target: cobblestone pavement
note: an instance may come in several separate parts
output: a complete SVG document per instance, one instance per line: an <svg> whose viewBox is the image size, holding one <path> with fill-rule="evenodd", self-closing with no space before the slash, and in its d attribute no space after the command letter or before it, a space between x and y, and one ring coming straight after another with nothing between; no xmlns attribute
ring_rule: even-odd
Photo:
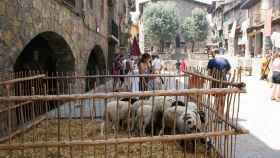
<svg viewBox="0 0 280 158"><path fill-rule="evenodd" d="M280 102L275 102L270 100L271 89L268 83L264 81L260 81L259 78L258 71L254 71L254 76L248 77L244 77L243 81L247 83L247 94L243 94L241 97L241 104L239 117L239 121L240 125L244 127L250 131L249 135L240 136L238 140L237 147L236 158L280 158L280 128L279 124L280 120ZM257 68L259 64L255 64L254 68Z"/></svg>

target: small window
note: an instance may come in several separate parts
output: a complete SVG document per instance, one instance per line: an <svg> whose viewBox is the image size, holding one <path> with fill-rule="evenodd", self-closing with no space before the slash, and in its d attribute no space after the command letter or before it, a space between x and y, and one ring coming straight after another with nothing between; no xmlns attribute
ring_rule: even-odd
<svg viewBox="0 0 280 158"><path fill-rule="evenodd" d="M65 3L71 6L75 7L76 5L76 4L75 0L64 0Z"/></svg>
<svg viewBox="0 0 280 158"><path fill-rule="evenodd" d="M89 0L89 5L90 9L93 9L94 5L93 7L94 3L93 5L93 0Z"/></svg>
<svg viewBox="0 0 280 158"><path fill-rule="evenodd" d="M101 6L100 10L101 8L100 12L101 10L100 14L102 19L104 18L104 0L101 0Z"/></svg>
<svg viewBox="0 0 280 158"><path fill-rule="evenodd" d="M81 9L84 10L86 5L86 4L83 3L86 2L82 0L81 3Z"/></svg>

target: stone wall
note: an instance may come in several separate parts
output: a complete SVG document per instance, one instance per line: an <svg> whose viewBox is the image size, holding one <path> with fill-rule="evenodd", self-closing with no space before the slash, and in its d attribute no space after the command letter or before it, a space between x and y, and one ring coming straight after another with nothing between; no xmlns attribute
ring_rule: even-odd
<svg viewBox="0 0 280 158"><path fill-rule="evenodd" d="M39 34L46 32L53 32L59 35L64 39L71 49L75 60L75 71L83 74L86 70L88 59L93 48L98 44L102 49L107 62L108 43L107 38L108 30L107 1L104 1L104 16L100 17L101 11L101 1L95 2L94 0L94 7L91 11L88 7L84 15L78 15L69 7L62 3L62 1L56 0L1 0L0 3L0 71L13 71L13 67L18 57L28 43ZM97 31L96 26L99 26L99 31Z"/></svg>

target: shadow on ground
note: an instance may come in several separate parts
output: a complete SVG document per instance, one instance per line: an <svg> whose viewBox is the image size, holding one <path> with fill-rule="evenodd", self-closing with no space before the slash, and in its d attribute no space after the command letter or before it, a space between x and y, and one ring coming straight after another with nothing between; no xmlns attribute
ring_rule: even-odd
<svg viewBox="0 0 280 158"><path fill-rule="evenodd" d="M238 136L236 150L236 158L279 158L280 156L280 150L275 150L271 148L262 141L253 135L252 134L248 134L246 135L242 135ZM278 139L277 137L276 139Z"/></svg>

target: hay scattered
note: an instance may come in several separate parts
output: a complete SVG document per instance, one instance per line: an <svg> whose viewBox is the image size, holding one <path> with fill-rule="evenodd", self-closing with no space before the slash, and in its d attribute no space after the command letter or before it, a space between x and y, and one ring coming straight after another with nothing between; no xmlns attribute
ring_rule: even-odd
<svg viewBox="0 0 280 158"><path fill-rule="evenodd" d="M77 158L116 158L140 158L140 156L143 158L158 158L162 157L167 158L194 157L194 153L188 152L184 152L182 148L175 142L164 142L154 143L148 142L144 143L109 145L100 145L85 147L81 147L51 148L28 149L23 151L15 150L11 152L7 151L0 152L0 158L7 158L5 157L17 158L72 158L70 157ZM95 140L104 139L100 134L100 121L86 119L81 121L81 120L74 119L72 120L46 120L41 123L36 127L22 135L15 137L12 141L12 143L32 142L42 141L49 140L47 141L68 140L81 140L81 138ZM195 156L199 158L202 157L217 157L213 153L205 152L206 146L198 143L196 152ZM128 137L128 133L123 130L118 133L118 137ZM111 138L115 136L113 130L108 130L108 138ZM60 134L58 138L58 133Z"/></svg>

